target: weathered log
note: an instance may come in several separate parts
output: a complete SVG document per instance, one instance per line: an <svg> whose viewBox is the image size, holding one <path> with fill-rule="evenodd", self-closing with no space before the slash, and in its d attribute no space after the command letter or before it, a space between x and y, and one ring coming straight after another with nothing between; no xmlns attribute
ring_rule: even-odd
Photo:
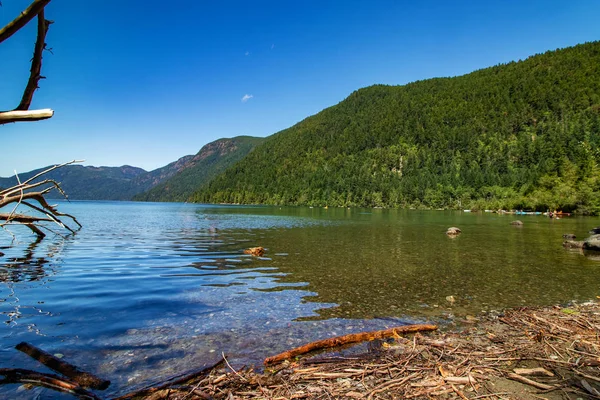
<svg viewBox="0 0 600 400"><path fill-rule="evenodd" d="M0 112L0 124L5 124L14 122L29 121L37 121L51 118L55 112L50 109L41 109L39 110L17 110Z"/></svg>
<svg viewBox="0 0 600 400"><path fill-rule="evenodd" d="M413 325L408 325L391 328L384 330L355 333L326 339L313 342L307 344L279 354L265 359L264 364L267 365L273 364L305 354L315 351L324 349L333 348L348 344L352 344L397 336L401 334L438 330L436 325L426 325L417 324Z"/></svg>
<svg viewBox="0 0 600 400"><path fill-rule="evenodd" d="M90 373L81 370L75 366L48 353L26 342L21 342L16 347L16 349L28 355L49 368L66 376L77 382L80 386L103 390L107 388L110 384L110 381L102 379Z"/></svg>
<svg viewBox="0 0 600 400"><path fill-rule="evenodd" d="M150 395L159 391L167 389L177 385L180 385L204 375L206 375L214 369L219 367L226 361L222 357L219 361L213 364L195 371L181 375L178 375L169 379L158 386L146 387L124 395L112 400L128 400L140 397L147 397Z"/></svg>
<svg viewBox="0 0 600 400"><path fill-rule="evenodd" d="M50 374L46 374L24 369L8 368L0 368L0 375L5 377L0 380L0 384L23 383L28 383L41 386L75 395L82 399L102 400L93 393L84 389L76 383L68 380L56 375Z"/></svg>

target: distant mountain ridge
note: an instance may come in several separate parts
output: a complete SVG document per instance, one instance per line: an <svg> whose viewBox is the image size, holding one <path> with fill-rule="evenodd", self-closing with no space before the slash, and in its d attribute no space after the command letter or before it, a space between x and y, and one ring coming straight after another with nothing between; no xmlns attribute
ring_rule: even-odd
<svg viewBox="0 0 600 400"><path fill-rule="evenodd" d="M220 139L206 145L195 155L187 155L163 167L148 172L141 168L126 165L119 167L103 167L75 165L68 165L50 172L43 177L59 182L70 200L132 200L137 194L142 199L147 199L155 201L183 201L209 179L247 154L255 145L264 139L245 136L235 138L229 139ZM23 181L50 167L46 167L23 173L19 173L19 179ZM17 183L17 179L13 176L8 178L0 178L0 187L10 187ZM182 178L175 179L171 184L156 189L146 196L141 194L166 182L175 177L182 173ZM51 191L47 197L51 199L64 197L56 191Z"/></svg>
<svg viewBox="0 0 600 400"><path fill-rule="evenodd" d="M134 200L145 201L188 201L192 194L224 170L242 159L258 145L263 142L264 138L245 136L237 136L239 137L219 139L206 145L194 156L187 156L169 165L178 170L177 174L155 185L149 191L135 195Z"/></svg>

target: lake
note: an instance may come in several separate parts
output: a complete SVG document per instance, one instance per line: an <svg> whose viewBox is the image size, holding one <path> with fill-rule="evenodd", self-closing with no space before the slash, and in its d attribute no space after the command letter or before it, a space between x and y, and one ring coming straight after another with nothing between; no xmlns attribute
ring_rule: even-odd
<svg viewBox="0 0 600 400"><path fill-rule="evenodd" d="M319 338L422 321L451 324L483 312L497 312L506 307L533 306L594 299L600 292L600 258L561 248L563 233L573 233L584 239L591 228L600 225L600 218L572 217L555 220L542 216L524 216L438 211L201 205L174 203L84 202L60 202L59 210L76 215L84 227L74 237L50 236L35 245L29 231L12 228L16 241L3 231L0 236L0 310L0 366L46 370L13 347L21 341L29 342L113 382L105 394L116 395L217 360L223 351L232 365L261 364L263 358ZM19 384L0 387L0 398L63 398L58 394L40 388L25 392ZM244 248L263 245L267 250L263 258L243 254ZM449 226L457 226L464 232L454 240L444 234ZM524 222L522 228L510 225L516 218Z"/></svg>

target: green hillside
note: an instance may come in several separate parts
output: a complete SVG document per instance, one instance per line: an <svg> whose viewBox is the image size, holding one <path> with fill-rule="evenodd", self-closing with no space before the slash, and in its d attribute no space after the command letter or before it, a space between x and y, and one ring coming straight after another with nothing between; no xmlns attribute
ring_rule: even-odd
<svg viewBox="0 0 600 400"><path fill-rule="evenodd" d="M255 147L262 142L263 138L244 136L239 136L231 139L220 139L206 145L194 156L187 156L172 165L178 164L178 172L174 176L155 186L147 192L136 195L133 200L148 201L187 201L192 194L208 181L245 156Z"/></svg>
<svg viewBox="0 0 600 400"><path fill-rule="evenodd" d="M400 86L373 86L358 90L340 103L270 137L243 160L212 181L205 189L195 194L194 200L200 202L291 204L346 206L416 207L561 209L567 211L600 212L600 42L593 42L529 57L525 60L492 67L458 77L429 79Z"/></svg>

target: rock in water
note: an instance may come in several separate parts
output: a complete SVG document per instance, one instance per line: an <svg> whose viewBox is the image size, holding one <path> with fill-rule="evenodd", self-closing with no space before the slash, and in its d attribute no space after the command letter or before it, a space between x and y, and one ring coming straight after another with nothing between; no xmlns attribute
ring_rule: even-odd
<svg viewBox="0 0 600 400"><path fill-rule="evenodd" d="M567 234L563 234L562 236L563 238L572 240L576 239L576 235L571 233Z"/></svg>
<svg viewBox="0 0 600 400"><path fill-rule="evenodd" d="M260 257L264 255L265 250L264 248L259 246L260 247L256 247L245 249L244 252L245 254L249 254L251 255Z"/></svg>
<svg viewBox="0 0 600 400"><path fill-rule="evenodd" d="M512 220L511 225L518 226L522 226L523 224L523 222L519 220L514 220L516 221L513 221Z"/></svg>
<svg viewBox="0 0 600 400"><path fill-rule="evenodd" d="M600 234L600 227L596 227L589 231L590 234Z"/></svg>
<svg viewBox="0 0 600 400"><path fill-rule="evenodd" d="M583 244L583 248L587 250L589 250L600 251L600 234L596 234L591 236L584 240Z"/></svg>
<svg viewBox="0 0 600 400"><path fill-rule="evenodd" d="M452 236L460 235L461 231L459 228L455 227L451 227L447 229L446 234Z"/></svg>
<svg viewBox="0 0 600 400"><path fill-rule="evenodd" d="M563 247L568 248L583 248L584 246L584 242L582 241L567 240L563 242Z"/></svg>

